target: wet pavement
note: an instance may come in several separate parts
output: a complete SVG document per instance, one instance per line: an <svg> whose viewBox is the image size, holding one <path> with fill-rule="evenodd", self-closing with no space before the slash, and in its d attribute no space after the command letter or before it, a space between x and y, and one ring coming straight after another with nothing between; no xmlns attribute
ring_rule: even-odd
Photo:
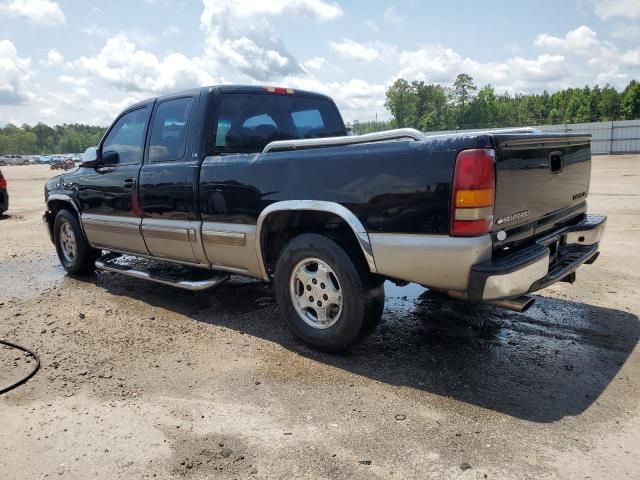
<svg viewBox="0 0 640 480"><path fill-rule="evenodd" d="M400 287L390 282L385 283L386 303L383 323L370 338L347 354L339 356L319 353L296 344L280 321L272 289L267 283L235 276L226 284L210 292L192 293L99 272L95 283L115 296L130 296L150 305L172 311L196 321L221 326L281 344L313 359L380 382L414 388L473 404L523 419L540 422L550 422L577 415L586 410L614 378L637 344L640 337L640 322L635 314L537 295L535 305L523 315L485 305L475 306L436 293L415 284ZM145 261L136 262L142 268L153 262Z"/></svg>

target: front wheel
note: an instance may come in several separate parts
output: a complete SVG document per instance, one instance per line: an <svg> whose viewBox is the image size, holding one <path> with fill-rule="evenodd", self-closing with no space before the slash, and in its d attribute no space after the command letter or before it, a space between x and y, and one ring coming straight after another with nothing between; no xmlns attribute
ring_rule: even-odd
<svg viewBox="0 0 640 480"><path fill-rule="evenodd" d="M95 268L95 260L100 256L100 251L92 248L85 239L77 217L70 212L63 209L58 212L55 218L54 225L54 242L60 262L63 267L68 273L75 274L86 274L92 272Z"/></svg>
<svg viewBox="0 0 640 480"><path fill-rule="evenodd" d="M352 259L341 246L326 237L315 234L303 234L291 240L284 249L277 262L274 282L278 305L288 327L297 338L317 349L329 352L341 352L356 344L375 328L381 319L384 301L384 289L381 281L377 280L367 272L361 272Z"/></svg>

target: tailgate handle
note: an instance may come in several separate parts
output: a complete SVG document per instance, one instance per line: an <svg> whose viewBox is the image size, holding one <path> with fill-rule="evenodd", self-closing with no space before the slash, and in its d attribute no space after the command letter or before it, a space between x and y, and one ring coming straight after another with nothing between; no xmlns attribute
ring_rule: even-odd
<svg viewBox="0 0 640 480"><path fill-rule="evenodd" d="M549 156L550 160L550 169L552 174L560 173L563 169L563 161L562 152L558 151L554 151L556 152L551 152Z"/></svg>

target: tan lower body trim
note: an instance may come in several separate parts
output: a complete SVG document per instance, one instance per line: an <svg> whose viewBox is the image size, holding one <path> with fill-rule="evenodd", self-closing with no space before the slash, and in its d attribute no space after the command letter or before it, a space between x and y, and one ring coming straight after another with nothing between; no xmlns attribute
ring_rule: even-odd
<svg viewBox="0 0 640 480"><path fill-rule="evenodd" d="M201 223L188 220L145 218L142 221L142 232L148 249L151 254L163 258L168 258L196 263L202 263L203 259L196 256L196 252L199 248L196 230Z"/></svg>
<svg viewBox="0 0 640 480"><path fill-rule="evenodd" d="M137 217L114 216L90 214L82 214L81 219L85 233L90 244L95 247L108 249L109 247L124 249L132 252L147 253L147 249L140 230L141 219Z"/></svg>
<svg viewBox="0 0 640 480"><path fill-rule="evenodd" d="M369 236L376 265L379 274L441 290L467 291L471 267L476 264L491 258L492 250L492 243L489 235L469 238L459 238L441 235L391 234L370 233Z"/></svg>
<svg viewBox="0 0 640 480"><path fill-rule="evenodd" d="M214 268L219 267L252 276L261 277L261 272L256 251L256 225L251 225L214 222L203 222L202 229L203 246L208 260Z"/></svg>

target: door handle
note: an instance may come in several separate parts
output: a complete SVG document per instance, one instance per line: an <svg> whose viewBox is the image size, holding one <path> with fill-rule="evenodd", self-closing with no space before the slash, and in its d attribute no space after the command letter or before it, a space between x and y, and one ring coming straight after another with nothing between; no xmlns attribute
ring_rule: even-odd
<svg viewBox="0 0 640 480"><path fill-rule="evenodd" d="M124 185L123 185L125 189L130 189L134 187L135 183L136 182L132 179L125 179L124 181Z"/></svg>

